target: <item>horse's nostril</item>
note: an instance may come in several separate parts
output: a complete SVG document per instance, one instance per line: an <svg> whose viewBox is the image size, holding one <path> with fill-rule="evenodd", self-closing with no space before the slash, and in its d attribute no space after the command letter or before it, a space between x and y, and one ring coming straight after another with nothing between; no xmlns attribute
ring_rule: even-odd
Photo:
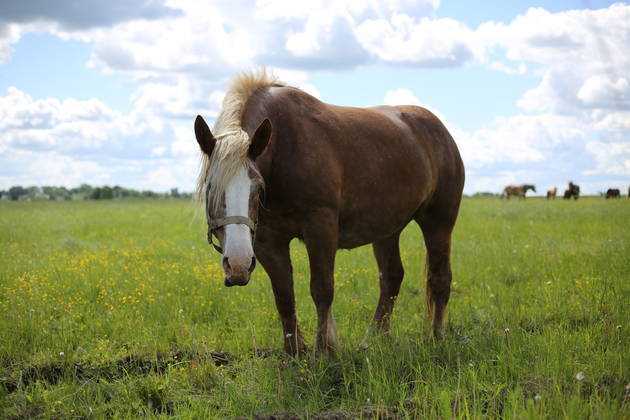
<svg viewBox="0 0 630 420"><path fill-rule="evenodd" d="M249 273L253 272L254 268L255 270L256 264L256 260L255 255L253 258L252 256L252 261L250 267L248 271L249 271Z"/></svg>
<svg viewBox="0 0 630 420"><path fill-rule="evenodd" d="M223 263L224 269L229 270L231 267L229 263L229 261L228 257L223 257Z"/></svg>

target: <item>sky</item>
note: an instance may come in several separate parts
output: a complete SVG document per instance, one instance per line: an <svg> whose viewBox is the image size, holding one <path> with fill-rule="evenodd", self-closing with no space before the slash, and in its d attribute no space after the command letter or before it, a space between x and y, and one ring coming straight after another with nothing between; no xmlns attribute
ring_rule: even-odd
<svg viewBox="0 0 630 420"><path fill-rule="evenodd" d="M459 147L466 167L466 194L482 191L499 192L507 184L534 183L540 195L557 185L562 191L570 179L581 185L583 193L595 194L613 186L625 190L630 184L630 4L601 1L497 1L472 2L440 0L240 0L220 1L174 0L44 1L3 0L0 4L0 190L15 185L117 185L139 189L192 191L199 166L199 153L193 130L194 117L199 113L211 124L219 111L227 87L236 73L265 66L287 83L300 88L328 103L352 106L412 104L429 108L445 123Z"/></svg>

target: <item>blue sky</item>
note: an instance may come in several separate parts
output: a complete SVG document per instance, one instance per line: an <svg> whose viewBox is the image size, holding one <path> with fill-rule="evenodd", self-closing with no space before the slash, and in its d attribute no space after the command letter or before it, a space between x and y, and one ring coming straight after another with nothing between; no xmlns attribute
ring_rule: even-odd
<svg viewBox="0 0 630 420"><path fill-rule="evenodd" d="M332 104L358 106L416 104L429 108L442 118L457 142L467 167L466 192L499 191L508 183L535 183L540 193L574 179L590 194L612 187L626 189L630 179L630 4L598 1L489 1L478 4L437 0L329 1L248 0L203 2L188 0L84 2L61 0L48 8L11 0L0 4L0 190L18 184L75 186L83 182L165 190L174 187L190 191L194 185L198 156L192 125L198 112L211 121L218 112L226 88L235 73L265 65L286 81Z"/></svg>

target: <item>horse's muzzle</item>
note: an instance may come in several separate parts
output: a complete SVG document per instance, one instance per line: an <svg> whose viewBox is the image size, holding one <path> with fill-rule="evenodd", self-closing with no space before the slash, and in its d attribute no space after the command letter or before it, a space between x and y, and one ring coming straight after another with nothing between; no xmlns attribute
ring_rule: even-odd
<svg viewBox="0 0 630 420"><path fill-rule="evenodd" d="M232 267L227 257L223 257L223 264L226 275L224 283L226 287L237 286L244 286L248 284L250 279L251 274L254 270L256 266L256 258L252 257L250 262L249 267L245 268L241 265L236 267Z"/></svg>
<svg viewBox="0 0 630 420"><path fill-rule="evenodd" d="M239 286L243 286L248 285L250 277L248 272L247 275L242 277L230 277L226 276L225 279L224 284L226 287Z"/></svg>

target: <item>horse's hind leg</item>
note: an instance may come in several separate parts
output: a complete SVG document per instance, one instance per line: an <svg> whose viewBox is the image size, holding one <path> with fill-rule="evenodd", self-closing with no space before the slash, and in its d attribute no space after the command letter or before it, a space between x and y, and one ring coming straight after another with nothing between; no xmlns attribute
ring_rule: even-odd
<svg viewBox="0 0 630 420"><path fill-rule="evenodd" d="M422 230L427 251L427 274L426 297L428 314L431 320L433 332L437 339L441 337L444 325L446 308L449 299L452 276L450 264L451 235L455 219L439 217L431 217L426 215L417 219Z"/></svg>
<svg viewBox="0 0 630 420"><path fill-rule="evenodd" d="M388 332L390 328L390 318L394 307L395 301L398 295L403 278L404 272L399 250L399 242L400 232L397 233L388 238L373 243L373 249L379 270L380 296L379 301L374 316L374 327L378 330L384 332Z"/></svg>

